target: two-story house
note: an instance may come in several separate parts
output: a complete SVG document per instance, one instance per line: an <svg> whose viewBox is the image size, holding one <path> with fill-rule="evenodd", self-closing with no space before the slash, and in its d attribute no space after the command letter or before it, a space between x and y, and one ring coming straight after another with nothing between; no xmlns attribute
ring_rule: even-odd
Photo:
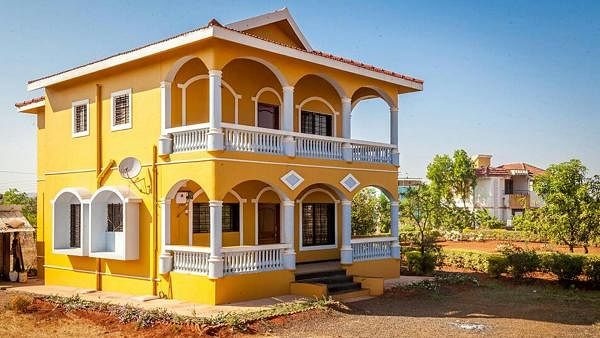
<svg viewBox="0 0 600 338"><path fill-rule="evenodd" d="M513 217L521 214L527 209L541 207L543 202L537 195L533 189L533 181L537 175L544 173L543 169L534 166L526 163L513 163L496 166L491 165L492 155L477 155L475 159L475 168L477 179L473 202L475 208L484 208L493 216L507 223L511 227Z"/></svg>
<svg viewBox="0 0 600 338"><path fill-rule="evenodd" d="M423 89L421 80L313 49L286 9L224 25L213 19L206 26L28 82L28 90L43 89L45 96L16 104L20 112L36 114L38 131L38 238L46 284L61 285L142 295L155 295L210 304L215 304L291 293L299 264L322 261L337 261L348 276L334 290L343 291L346 284L354 284L351 276L382 278L399 276L400 248L398 242L398 96ZM391 232L387 237L351 238L352 197L368 185L380 188L391 201ZM352 112L358 102L372 98L383 100L389 107L390 143L378 143L355 140L351 138Z"/></svg>

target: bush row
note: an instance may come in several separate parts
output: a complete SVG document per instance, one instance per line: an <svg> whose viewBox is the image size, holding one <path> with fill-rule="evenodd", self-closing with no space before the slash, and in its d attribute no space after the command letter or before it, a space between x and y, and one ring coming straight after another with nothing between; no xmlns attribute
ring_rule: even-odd
<svg viewBox="0 0 600 338"><path fill-rule="evenodd" d="M500 229L471 229L467 228L461 232L456 230L448 231L437 231L433 234L441 240L454 241L483 241L488 240L503 241L526 242L539 242L543 243L548 242L548 239L541 235L526 231L520 231ZM402 243L414 243L418 235L417 231L412 231L402 230L400 234L399 238Z"/></svg>
<svg viewBox="0 0 600 338"><path fill-rule="evenodd" d="M561 283L569 283L581 277L600 287L600 256L554 253L538 253L532 250L526 250L519 248L504 248L501 253L491 253L472 250L460 250L450 249L444 250L442 257L443 264L487 273L495 277L499 276L503 273L509 273L514 279L520 279L532 272L549 272L557 276Z"/></svg>

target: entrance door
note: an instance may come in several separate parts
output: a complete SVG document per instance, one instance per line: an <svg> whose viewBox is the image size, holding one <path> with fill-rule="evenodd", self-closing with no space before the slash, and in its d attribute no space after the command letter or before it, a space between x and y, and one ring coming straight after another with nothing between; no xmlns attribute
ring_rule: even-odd
<svg viewBox="0 0 600 338"><path fill-rule="evenodd" d="M258 245L267 244L276 244L280 242L280 221L279 204L271 203L258 203Z"/></svg>

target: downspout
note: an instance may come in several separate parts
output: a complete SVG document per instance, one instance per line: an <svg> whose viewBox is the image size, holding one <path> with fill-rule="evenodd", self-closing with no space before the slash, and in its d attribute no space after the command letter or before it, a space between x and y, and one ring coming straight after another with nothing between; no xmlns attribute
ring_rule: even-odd
<svg viewBox="0 0 600 338"><path fill-rule="evenodd" d="M97 189L101 187L102 183L101 174L102 176L102 98L102 94L101 90L102 88L100 84L96 84L96 95L95 99L96 103L96 167ZM101 271L101 267L102 263L101 258L96 258L96 290L99 291L102 289Z"/></svg>
<svg viewBox="0 0 600 338"><path fill-rule="evenodd" d="M151 243L152 263L151 267L152 289L152 295L157 296L157 275L158 253L157 247L158 219L157 220L158 212L158 199L157 186L158 188L157 178L158 174L157 169L157 147L156 145L153 146L152 165L152 185L151 189L152 197L152 222L151 233L152 239Z"/></svg>

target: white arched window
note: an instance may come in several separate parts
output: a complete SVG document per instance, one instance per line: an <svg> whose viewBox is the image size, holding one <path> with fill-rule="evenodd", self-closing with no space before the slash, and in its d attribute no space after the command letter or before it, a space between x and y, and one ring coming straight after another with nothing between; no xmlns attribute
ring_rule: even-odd
<svg viewBox="0 0 600 338"><path fill-rule="evenodd" d="M107 187L103 187L94 193L90 201L90 256L95 257L122 260L135 260L139 258L139 203L142 201L127 188Z"/></svg>
<svg viewBox="0 0 600 338"><path fill-rule="evenodd" d="M89 200L90 194L86 189L80 188L65 188L58 193L52 203L53 208L52 212L53 218L53 253L80 256L88 256L88 243L87 238L89 226Z"/></svg>

